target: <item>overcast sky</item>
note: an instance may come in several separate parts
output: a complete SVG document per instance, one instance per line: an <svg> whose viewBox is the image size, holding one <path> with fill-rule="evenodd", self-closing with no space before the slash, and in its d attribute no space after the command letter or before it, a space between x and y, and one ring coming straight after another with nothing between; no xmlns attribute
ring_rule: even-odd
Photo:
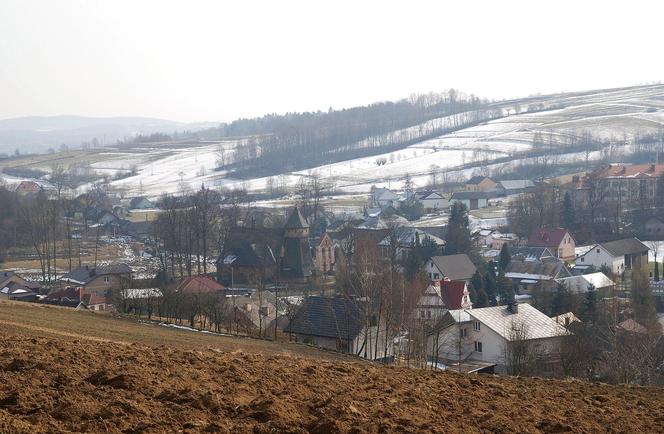
<svg viewBox="0 0 664 434"><path fill-rule="evenodd" d="M300 1L181 1L1 0L0 5L0 118L30 115L147 116L184 121L221 121L267 113L339 108L408 96L415 92L439 91L452 87L487 98L508 98L532 94L631 85L664 80L664 41L661 22L664 10L660 2L522 1L427 1Z"/></svg>

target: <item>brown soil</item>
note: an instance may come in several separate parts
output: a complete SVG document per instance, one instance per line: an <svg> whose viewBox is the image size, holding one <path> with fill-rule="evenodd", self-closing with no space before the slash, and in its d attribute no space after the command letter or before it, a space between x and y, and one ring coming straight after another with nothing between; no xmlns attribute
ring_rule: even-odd
<svg viewBox="0 0 664 434"><path fill-rule="evenodd" d="M37 330L13 326L3 327L3 338L0 342L0 433L93 432L131 433L156 432L265 433L269 432L318 433L351 432L548 432L664 432L664 390L591 384L578 381L562 381L454 374L378 366L370 363L278 354L270 349L264 352L231 351L202 346L200 350L187 349L184 345L148 345L125 339L122 343L88 339L58 334L40 337ZM189 337L193 333L177 332Z"/></svg>

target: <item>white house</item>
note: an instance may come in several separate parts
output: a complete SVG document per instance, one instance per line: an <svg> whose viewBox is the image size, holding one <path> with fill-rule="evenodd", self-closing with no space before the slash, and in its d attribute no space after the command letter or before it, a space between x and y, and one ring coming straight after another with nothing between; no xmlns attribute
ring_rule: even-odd
<svg viewBox="0 0 664 434"><path fill-rule="evenodd" d="M467 282L460 281L436 280L431 283L420 298L411 315L413 320L423 321L433 323L439 321L448 310L467 309L472 308Z"/></svg>
<svg viewBox="0 0 664 434"><path fill-rule="evenodd" d="M385 208L391 206L396 209L398 209L400 204L400 196L388 189L384 188L374 188L371 194L371 205L376 207Z"/></svg>
<svg viewBox="0 0 664 434"><path fill-rule="evenodd" d="M449 208L449 201L439 193L434 191L428 191L430 192L425 192L420 195L419 200L422 204L424 211L428 213L436 211L445 210Z"/></svg>
<svg viewBox="0 0 664 434"><path fill-rule="evenodd" d="M612 288L614 284L614 282L601 272L597 272L586 274L573 276L556 279L556 282L564 284L571 293L586 293L591 286L596 290L608 290Z"/></svg>
<svg viewBox="0 0 664 434"><path fill-rule="evenodd" d="M649 248L636 238L630 238L595 245L584 254L576 258L575 263L578 266L587 266L591 265L598 269L603 266L608 267L612 273L617 275L633 268L641 268L646 269L648 262L648 254Z"/></svg>
<svg viewBox="0 0 664 434"><path fill-rule="evenodd" d="M515 303L509 306L499 306L474 309L453 310L446 313L440 323L440 327L434 329L427 339L429 358L446 365L475 362L484 367L493 366L496 372L508 372L510 367L510 354L515 345L527 345L529 353L533 356L533 360L540 364L538 371L546 370L545 365L558 354L562 337L569 333L564 326L528 304L519 304Z"/></svg>
<svg viewBox="0 0 664 434"><path fill-rule="evenodd" d="M462 192L454 192L451 197L450 202L451 205L457 202L463 203L468 210L472 210L484 208L488 207L488 194L484 192L480 191L466 191Z"/></svg>

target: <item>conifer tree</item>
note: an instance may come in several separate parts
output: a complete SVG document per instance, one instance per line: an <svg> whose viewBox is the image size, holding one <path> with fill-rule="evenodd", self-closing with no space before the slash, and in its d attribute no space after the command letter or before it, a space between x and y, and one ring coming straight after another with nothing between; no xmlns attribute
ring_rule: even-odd
<svg viewBox="0 0 664 434"><path fill-rule="evenodd" d="M564 227L569 230L573 229L576 219L574 205L571 199L569 192L566 192L564 197L562 206L561 213L562 222Z"/></svg>
<svg viewBox="0 0 664 434"><path fill-rule="evenodd" d="M506 242L501 248L499 259L499 266L502 271L506 271L508 266L511 261L511 256Z"/></svg>

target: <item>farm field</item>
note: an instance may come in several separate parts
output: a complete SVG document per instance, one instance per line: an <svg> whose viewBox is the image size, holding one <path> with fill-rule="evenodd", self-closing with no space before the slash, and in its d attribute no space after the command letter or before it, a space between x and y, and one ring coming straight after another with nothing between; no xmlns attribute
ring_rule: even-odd
<svg viewBox="0 0 664 434"><path fill-rule="evenodd" d="M212 336L146 326L84 312L0 302L0 323L4 332L0 345L0 433L98 432L264 433L273 432L308 433L437 432L544 432L664 432L664 393L659 389L592 384L580 381L516 378L436 372L404 367L389 367L319 352L305 347Z"/></svg>

